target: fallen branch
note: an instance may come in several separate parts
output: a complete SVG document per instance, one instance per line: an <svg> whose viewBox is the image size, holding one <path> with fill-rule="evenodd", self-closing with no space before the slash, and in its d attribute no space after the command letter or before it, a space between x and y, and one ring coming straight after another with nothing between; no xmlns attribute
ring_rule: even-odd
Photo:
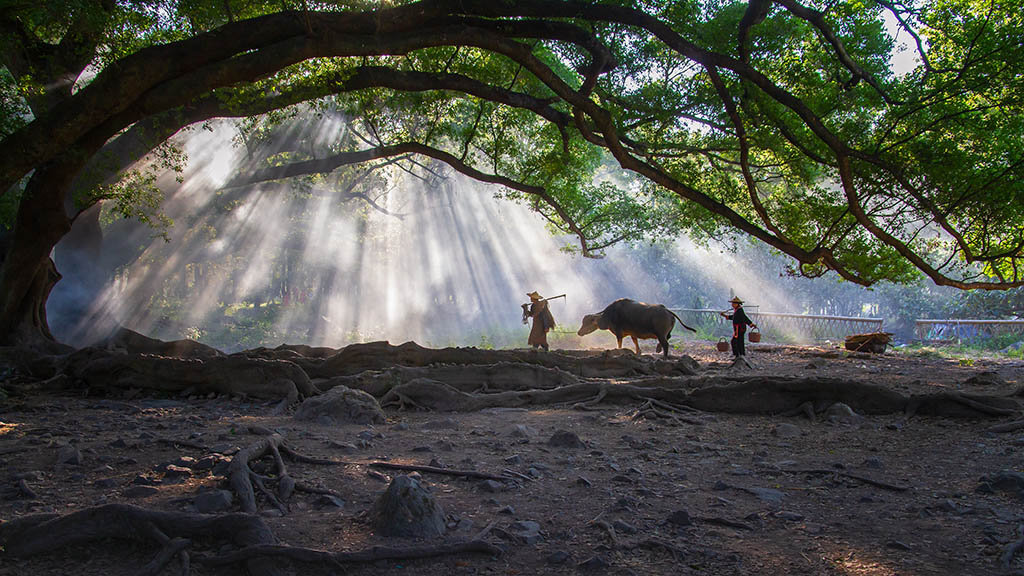
<svg viewBox="0 0 1024 576"><path fill-rule="evenodd" d="M718 517L693 517L693 520L709 524L749 531L753 530L753 527L747 524L740 522Z"/></svg>
<svg viewBox="0 0 1024 576"><path fill-rule="evenodd" d="M856 480L871 485L888 490L902 492L910 489L909 486L896 485L877 480L864 476L839 470L829 469L803 469L791 470L781 470L784 472L798 474L836 475Z"/></svg>

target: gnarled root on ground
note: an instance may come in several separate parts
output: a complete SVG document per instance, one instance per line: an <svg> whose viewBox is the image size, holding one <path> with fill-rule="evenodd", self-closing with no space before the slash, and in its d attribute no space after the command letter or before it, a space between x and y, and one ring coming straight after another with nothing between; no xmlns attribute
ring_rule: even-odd
<svg viewBox="0 0 1024 576"><path fill-rule="evenodd" d="M242 511L248 513L256 513L258 509L256 498L256 489L284 514L288 512L287 502L296 488L303 492L335 494L328 490L298 485L289 475L282 454L296 461L315 464L332 465L345 464L344 462L316 459L298 454L284 444L284 438L278 434L263 430L250 430L265 435L256 442L244 448L234 455L229 468L229 483L238 497ZM273 457L276 473L274 477L261 476L251 469L249 463L268 455ZM267 486L267 482L277 481L277 491L273 493Z"/></svg>
<svg viewBox="0 0 1024 576"><path fill-rule="evenodd" d="M1013 397L969 395L956 393L924 395L908 397L884 387L851 380L751 376L742 379L702 378L680 379L676 386L670 387L618 383L607 380L582 382L548 390L531 390L478 394L462 392L442 382L421 378L393 387L381 399L381 406L411 407L428 410L466 412L489 408L568 404L581 409L592 409L600 403L615 404L642 403L641 410L658 409L649 414L655 416L684 410L741 414L816 414L836 403L842 403L859 413L869 415L906 413L966 417L997 417L1019 414L1021 403ZM658 384L666 384L666 380L654 379Z"/></svg>
<svg viewBox="0 0 1024 576"><path fill-rule="evenodd" d="M130 540L153 543L161 548L157 555L144 569L144 573L156 574L175 557L179 557L186 572L190 559L188 550L194 541L230 543L242 549L249 547L274 544L276 539L271 531L258 516L240 513L208 515L158 511L122 504L111 504L82 510L65 515L45 514L26 516L0 524L0 543L6 556L27 557L62 549L66 546L91 543L108 539ZM250 574L261 576L276 576L283 573L277 563L258 559L245 561L245 566Z"/></svg>

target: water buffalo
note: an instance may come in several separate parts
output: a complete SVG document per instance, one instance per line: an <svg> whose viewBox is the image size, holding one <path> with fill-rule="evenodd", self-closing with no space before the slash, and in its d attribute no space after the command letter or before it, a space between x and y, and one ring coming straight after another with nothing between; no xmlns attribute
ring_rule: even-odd
<svg viewBox="0 0 1024 576"><path fill-rule="evenodd" d="M654 338L659 341L657 352L663 352L665 357L669 357L668 341L677 318L681 326L691 331L696 332L693 328L686 326L678 316L662 304L652 305L624 298L614 301L601 312L584 316L578 335L583 336L599 329L609 330L617 337L618 348L622 348L622 339L626 336L632 337L638 355L640 352L638 340Z"/></svg>

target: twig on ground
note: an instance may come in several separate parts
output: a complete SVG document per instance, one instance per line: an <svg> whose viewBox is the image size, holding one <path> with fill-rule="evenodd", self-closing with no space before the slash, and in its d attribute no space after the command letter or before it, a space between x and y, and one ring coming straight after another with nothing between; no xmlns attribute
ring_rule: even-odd
<svg viewBox="0 0 1024 576"><path fill-rule="evenodd" d="M996 425L988 428L985 432L998 433L1013 432L1024 428L1024 420L1018 420Z"/></svg>
<svg viewBox="0 0 1024 576"><path fill-rule="evenodd" d="M796 474L807 474L836 475L856 480L871 485L888 490L902 492L910 489L909 486L896 485L873 479L861 475L834 469L784 469L780 471Z"/></svg>
<svg viewBox="0 0 1024 576"><path fill-rule="evenodd" d="M367 464L372 467L398 470L415 471L465 477L495 480L499 481L508 480L507 476L469 470L449 469L423 465L400 464L396 463L374 461Z"/></svg>
<svg viewBox="0 0 1024 576"><path fill-rule="evenodd" d="M719 517L693 517L693 520L709 524L745 530L753 530L753 527L742 522L727 519Z"/></svg>
<svg viewBox="0 0 1024 576"><path fill-rule="evenodd" d="M156 441L164 444L168 444L175 447L182 446L199 450L205 451L209 450L206 446L198 443L187 440L164 438L158 438Z"/></svg>

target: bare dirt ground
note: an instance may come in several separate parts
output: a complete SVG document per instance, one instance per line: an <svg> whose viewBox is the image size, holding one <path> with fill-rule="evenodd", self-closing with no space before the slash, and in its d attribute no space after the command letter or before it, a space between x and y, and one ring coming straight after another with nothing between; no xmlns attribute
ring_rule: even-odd
<svg viewBox="0 0 1024 576"><path fill-rule="evenodd" d="M197 494L227 487L223 463L261 437L250 432L257 426L281 433L296 452L345 464L288 463L296 482L333 491L337 496L296 492L281 511L258 493L259 513L281 543L334 552L459 542L479 537L502 548L502 554L454 553L427 559L390 559L351 563L334 570L350 574L600 574L989 575L1023 574L1024 487L1013 480L1024 471L1024 430L996 433L988 428L1014 419L851 414L772 416L688 413L676 418L637 414L637 405L597 405L587 411L567 407L507 408L461 413L386 410L387 423L372 425L325 425L295 421L288 413L272 415L274 404L221 396L153 396L129 392L118 397L60 393L10 397L0 405L0 519L8 521L28 514L67 513L109 503L125 503L162 511L195 512ZM1018 393L1024 384L1024 362L1002 360L958 361L896 354L852 356L819 348L760 345L748 351L756 375L842 378L877 384L904 394L950 391L1004 396ZM448 531L441 539L422 541L377 536L363 516L394 476L407 473L374 463L421 465L494 474L500 481L429 472L416 472L446 512ZM0 553L0 575L141 574L159 547L126 540L105 540L16 558ZM698 361L701 374L728 373L730 357L705 342L688 344L683 352ZM190 574L243 574L239 565L211 566L193 562ZM584 446L555 445L549 442L560 429L576 434ZM294 563L294 573L331 573L320 566ZM155 574L182 574L181 565L172 561Z"/></svg>

